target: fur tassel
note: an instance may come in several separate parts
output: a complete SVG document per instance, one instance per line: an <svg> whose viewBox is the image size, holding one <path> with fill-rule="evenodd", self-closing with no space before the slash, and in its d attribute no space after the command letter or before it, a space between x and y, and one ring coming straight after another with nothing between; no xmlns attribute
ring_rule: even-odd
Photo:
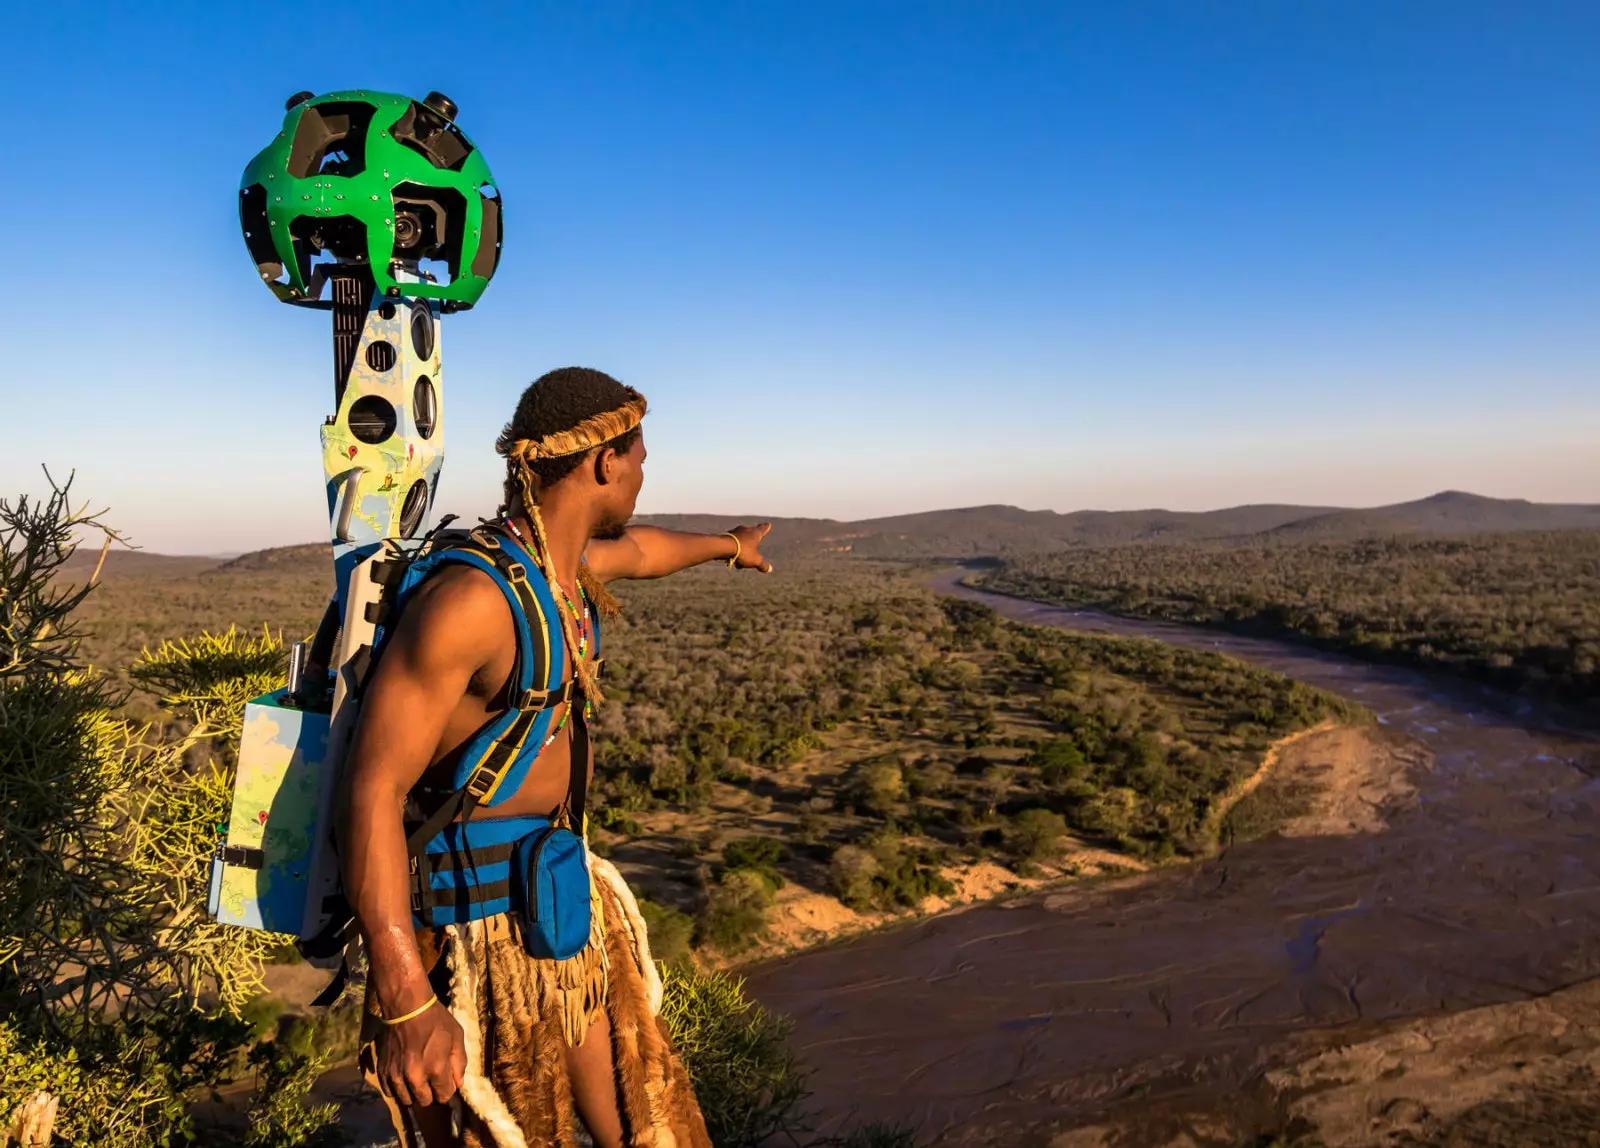
<svg viewBox="0 0 1600 1148"><path fill-rule="evenodd" d="M605 1012L609 983L609 960L606 952L603 910L592 884L591 889L591 927L588 945L577 954L564 960L532 962L537 982L537 996L541 1016L548 1017L553 1012L559 1018L568 1046L581 1047L591 1025Z"/></svg>
<svg viewBox="0 0 1600 1148"><path fill-rule="evenodd" d="M596 610L605 618L612 619L619 617L622 612L621 604L610 592L605 583L594 574L586 562L580 562L578 578L581 587Z"/></svg>
<svg viewBox="0 0 1600 1148"><path fill-rule="evenodd" d="M462 1028L467 1063L460 1090L461 1099L487 1127L496 1148L528 1148L526 1138L492 1082L485 1076L483 1037L479 1015L479 998L474 958L469 948L485 943L481 922L471 922L462 930L453 925L446 928L447 957L451 975L451 998L449 1009Z"/></svg>
<svg viewBox="0 0 1600 1148"><path fill-rule="evenodd" d="M630 935L634 962L643 980L651 1014L659 1016L663 1002L664 988L659 970L650 950L647 928L631 890L614 865L608 860L590 855L590 865L597 879L609 888L622 911L622 919Z"/></svg>

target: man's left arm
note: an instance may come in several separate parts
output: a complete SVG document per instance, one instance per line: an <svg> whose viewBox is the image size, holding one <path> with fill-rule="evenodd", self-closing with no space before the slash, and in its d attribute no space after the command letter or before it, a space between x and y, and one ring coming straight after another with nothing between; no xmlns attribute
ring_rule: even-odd
<svg viewBox="0 0 1600 1148"><path fill-rule="evenodd" d="M690 567L714 560L728 561L737 555L736 567L770 574L772 566L761 553L761 545L771 528L770 522L752 526L740 526L721 534L705 534L676 531L648 525L631 526L616 540L591 540L583 556L592 572L603 582L619 579L645 579L660 578Z"/></svg>

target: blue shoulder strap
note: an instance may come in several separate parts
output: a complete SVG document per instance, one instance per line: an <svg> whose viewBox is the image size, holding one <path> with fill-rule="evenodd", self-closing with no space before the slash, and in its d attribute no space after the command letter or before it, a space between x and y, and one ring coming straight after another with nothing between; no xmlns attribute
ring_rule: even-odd
<svg viewBox="0 0 1600 1148"><path fill-rule="evenodd" d="M484 805L495 806L517 792L549 731L554 708L570 695L564 643L552 635L551 623L557 607L549 587L528 552L515 540L495 530L481 528L473 532L468 542L443 552L447 560L464 561L486 571L508 600L517 637L518 657L511 678L507 710L471 740L455 772L455 785L467 788Z"/></svg>
<svg viewBox="0 0 1600 1148"><path fill-rule="evenodd" d="M505 597L512 614L517 653L509 682L508 707L468 740L452 783L467 794L472 805L498 805L518 790L536 754L523 752L527 746L540 747L549 730L553 709L570 695L564 644L552 638L549 620L555 617L555 600L537 565L517 541L487 525L450 541L408 564L397 589L397 605L402 608L411 591L445 563L472 565L490 577ZM381 646L384 635L375 635L375 648Z"/></svg>

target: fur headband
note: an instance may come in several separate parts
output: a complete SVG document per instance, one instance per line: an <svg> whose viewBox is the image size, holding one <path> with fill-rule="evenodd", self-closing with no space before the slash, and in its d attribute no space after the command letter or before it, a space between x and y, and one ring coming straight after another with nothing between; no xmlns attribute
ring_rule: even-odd
<svg viewBox="0 0 1600 1148"><path fill-rule="evenodd" d="M498 451L508 459L529 463L537 460L564 457L582 453L611 441L639 426L647 411L647 402L641 394L617 408L585 419L569 430L553 433L538 439L523 439L497 444Z"/></svg>

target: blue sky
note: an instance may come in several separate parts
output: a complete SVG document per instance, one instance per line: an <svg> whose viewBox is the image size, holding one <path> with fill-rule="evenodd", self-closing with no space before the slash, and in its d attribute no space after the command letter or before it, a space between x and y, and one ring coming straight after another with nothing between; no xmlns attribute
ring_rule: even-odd
<svg viewBox="0 0 1600 1148"><path fill-rule="evenodd" d="M331 403L327 317L277 304L256 280L234 217L239 172L276 131L289 93L356 87L451 95L505 194L508 238L499 273L477 309L444 324L445 510L488 512L498 483L491 443L521 387L546 368L575 363L605 368L651 397L645 510L856 517L996 501L1036 508L1214 507L1253 500L1372 506L1452 488L1553 501L1600 501L1600 4L1531 2L863 3L461 5L30 5L7 21L12 161L0 192L8 256L6 434L0 492L38 488L40 464L79 474L77 488L148 549L220 553L325 536L317 430Z"/></svg>

